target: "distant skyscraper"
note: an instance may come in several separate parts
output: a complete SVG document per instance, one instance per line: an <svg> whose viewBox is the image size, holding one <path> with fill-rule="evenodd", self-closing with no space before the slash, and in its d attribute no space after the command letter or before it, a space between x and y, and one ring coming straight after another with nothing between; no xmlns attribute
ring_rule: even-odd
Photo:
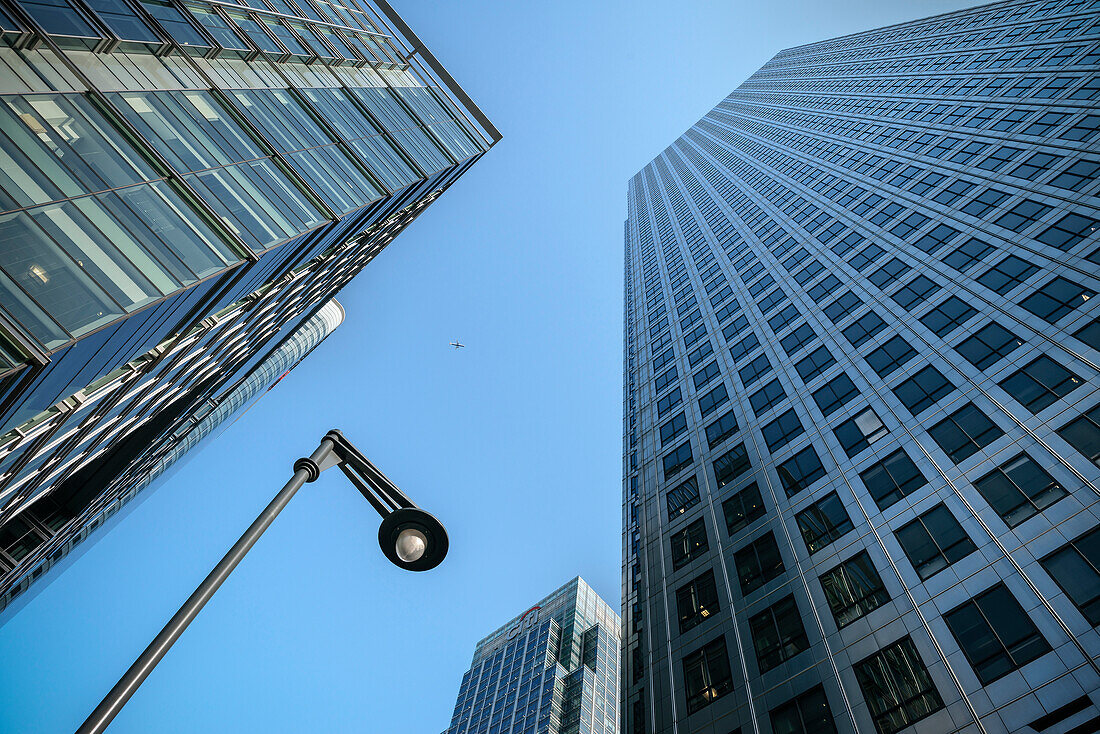
<svg viewBox="0 0 1100 734"><path fill-rule="evenodd" d="M624 560L624 733L1029 732L1100 732L1100 533L1097 529L1100 492L1100 212L1097 197L1100 180L1100 20L1095 2L1014 0L781 51L630 181L625 237Z"/></svg>
<svg viewBox="0 0 1100 734"><path fill-rule="evenodd" d="M450 727L443 734L619 734L619 667L620 621L618 615L578 576L477 643L470 669L463 676Z"/></svg>
<svg viewBox="0 0 1100 734"><path fill-rule="evenodd" d="M203 423L203 411L230 404L240 385L275 377L260 369L367 263L500 138L498 132L385 0L261 0L245 3L165 0L60 0L50 2L0 1L0 606L4 605L150 478L148 473L196 442L186 434Z"/></svg>

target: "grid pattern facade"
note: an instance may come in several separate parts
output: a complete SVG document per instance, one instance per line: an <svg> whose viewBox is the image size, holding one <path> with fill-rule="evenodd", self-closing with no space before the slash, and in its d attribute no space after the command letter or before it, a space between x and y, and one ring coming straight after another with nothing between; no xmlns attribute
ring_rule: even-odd
<svg viewBox="0 0 1100 734"><path fill-rule="evenodd" d="M1097 527L1100 474L1100 207L1100 74L1100 13L1090 0L1013 0L790 49L778 54L630 180L625 230L623 728L631 734L677 732L923 732L1081 732L1099 729L1100 532Z"/></svg>
<svg viewBox="0 0 1100 734"><path fill-rule="evenodd" d="M26 588L168 456L177 456L200 406L225 404L238 383L315 313L500 138L498 132L387 3L264 0L244 4L166 0L0 2L0 379L0 607Z"/></svg>
<svg viewBox="0 0 1100 734"><path fill-rule="evenodd" d="M619 734L620 624L618 615L578 576L477 644L470 669L463 675L450 727L443 734Z"/></svg>

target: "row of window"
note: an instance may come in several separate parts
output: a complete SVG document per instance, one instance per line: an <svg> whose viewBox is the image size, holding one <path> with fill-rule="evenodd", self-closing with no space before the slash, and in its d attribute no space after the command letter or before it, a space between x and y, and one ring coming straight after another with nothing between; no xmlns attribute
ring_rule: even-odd
<svg viewBox="0 0 1100 734"><path fill-rule="evenodd" d="M135 0L135 6L126 0L86 3L69 0L22 0L19 5L44 32L59 37L60 45L94 49L99 40L112 36L122 42L125 51L157 50L171 39L190 53L208 53L215 50L224 55L250 57L256 50L277 60L297 59L303 61L322 60L328 63L361 63L404 65L405 61L391 41L379 32L371 19L352 3L345 5L321 0L311 4L309 0L271 0L267 3L256 1L238 11L222 5L192 0L177 6L163 0ZM0 17L0 26L7 34L24 31L19 22L5 14Z"/></svg>
<svg viewBox="0 0 1100 734"><path fill-rule="evenodd" d="M1067 495L1067 490L1026 453L1020 453L973 482L973 486L1009 527L1015 527ZM859 472L860 478L879 510L883 511L929 482L904 450L898 449ZM1003 434L969 402L928 432L954 461L961 461ZM851 529L853 525L834 492L795 515L809 554L813 554ZM812 444L775 467L788 496L793 497L827 474ZM1058 435L1089 459L1100 466L1100 405L1059 428ZM756 483L752 483L723 502L724 516L731 536L766 513ZM737 445L711 462L718 489L752 470L744 444ZM698 482L694 475L666 492L665 498L669 520L675 519L700 502ZM705 532L700 549L698 527L676 533L672 543L674 568L696 557L691 548L705 552ZM882 423L864 420L855 424L859 443L872 442ZM692 464L689 441L672 454L682 469ZM913 565L920 573L919 563Z"/></svg>
<svg viewBox="0 0 1100 734"><path fill-rule="evenodd" d="M1005 584L999 583L944 614L942 618L981 684L986 686L1051 651L1052 647ZM892 734L939 710L944 704L913 642L904 638L857 662L853 668L878 732ZM797 602L789 594L747 620L761 674L775 668L811 647ZM889 601L889 596L865 551L820 576L820 582L836 621L841 627ZM733 682L724 635L683 656L682 669L688 713L694 713L733 690ZM775 709L771 714L776 731L835 731L829 706L820 687ZM1076 571L1087 574L1093 583L1074 584L1094 591L1100 578L1097 570L1100 559L1100 531L1094 531L1044 559L1043 565L1061 583ZM719 612L718 596L710 570L676 591L681 632ZM1088 606L1094 615L1098 595L1093 592Z"/></svg>
<svg viewBox="0 0 1100 734"><path fill-rule="evenodd" d="M942 20L934 18L800 46L780 52L752 77L774 75L790 76L789 66L803 66L814 62L824 64L855 59L890 57L908 58L923 52L941 51L934 56L943 57L942 50L967 46L989 46L1022 40L1033 43L1049 32L1062 26L1058 23L1034 24L1036 19L1053 15L1067 15L1089 10L1091 0L1048 0L1044 2L1019 3L987 9L983 7L969 13L954 14ZM906 39L914 39L904 43L898 43ZM874 69L864 69L864 74Z"/></svg>
<svg viewBox="0 0 1100 734"><path fill-rule="evenodd" d="M879 734L891 734L943 708L943 702L911 638L905 637L857 663L855 669L859 684ZM720 637L682 658L682 670L688 713L695 713L733 690L733 679L724 637ZM824 689L817 686L772 710L770 714L774 731L812 733L837 731ZM797 616L797 607L792 612L793 598L789 597L774 605L770 623L758 622L761 633L767 635L767 652L777 651L781 653L804 649L805 635L790 629ZM769 624L774 631L765 632Z"/></svg>

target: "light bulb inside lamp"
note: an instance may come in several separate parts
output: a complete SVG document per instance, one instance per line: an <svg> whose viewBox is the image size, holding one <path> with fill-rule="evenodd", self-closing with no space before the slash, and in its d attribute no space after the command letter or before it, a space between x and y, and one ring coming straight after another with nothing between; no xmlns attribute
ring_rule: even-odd
<svg viewBox="0 0 1100 734"><path fill-rule="evenodd" d="M396 555L404 562L409 563L414 562L423 557L427 549L428 541L427 537L421 530L414 528L406 528L400 531L396 540Z"/></svg>

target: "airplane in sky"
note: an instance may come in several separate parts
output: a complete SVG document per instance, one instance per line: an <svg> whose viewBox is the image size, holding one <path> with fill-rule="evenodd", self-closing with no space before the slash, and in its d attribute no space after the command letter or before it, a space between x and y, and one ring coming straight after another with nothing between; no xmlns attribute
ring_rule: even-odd
<svg viewBox="0 0 1100 734"><path fill-rule="evenodd" d="M464 348L465 346L466 345L462 344L456 340L456 341L451 342L450 345L456 349Z"/></svg>

